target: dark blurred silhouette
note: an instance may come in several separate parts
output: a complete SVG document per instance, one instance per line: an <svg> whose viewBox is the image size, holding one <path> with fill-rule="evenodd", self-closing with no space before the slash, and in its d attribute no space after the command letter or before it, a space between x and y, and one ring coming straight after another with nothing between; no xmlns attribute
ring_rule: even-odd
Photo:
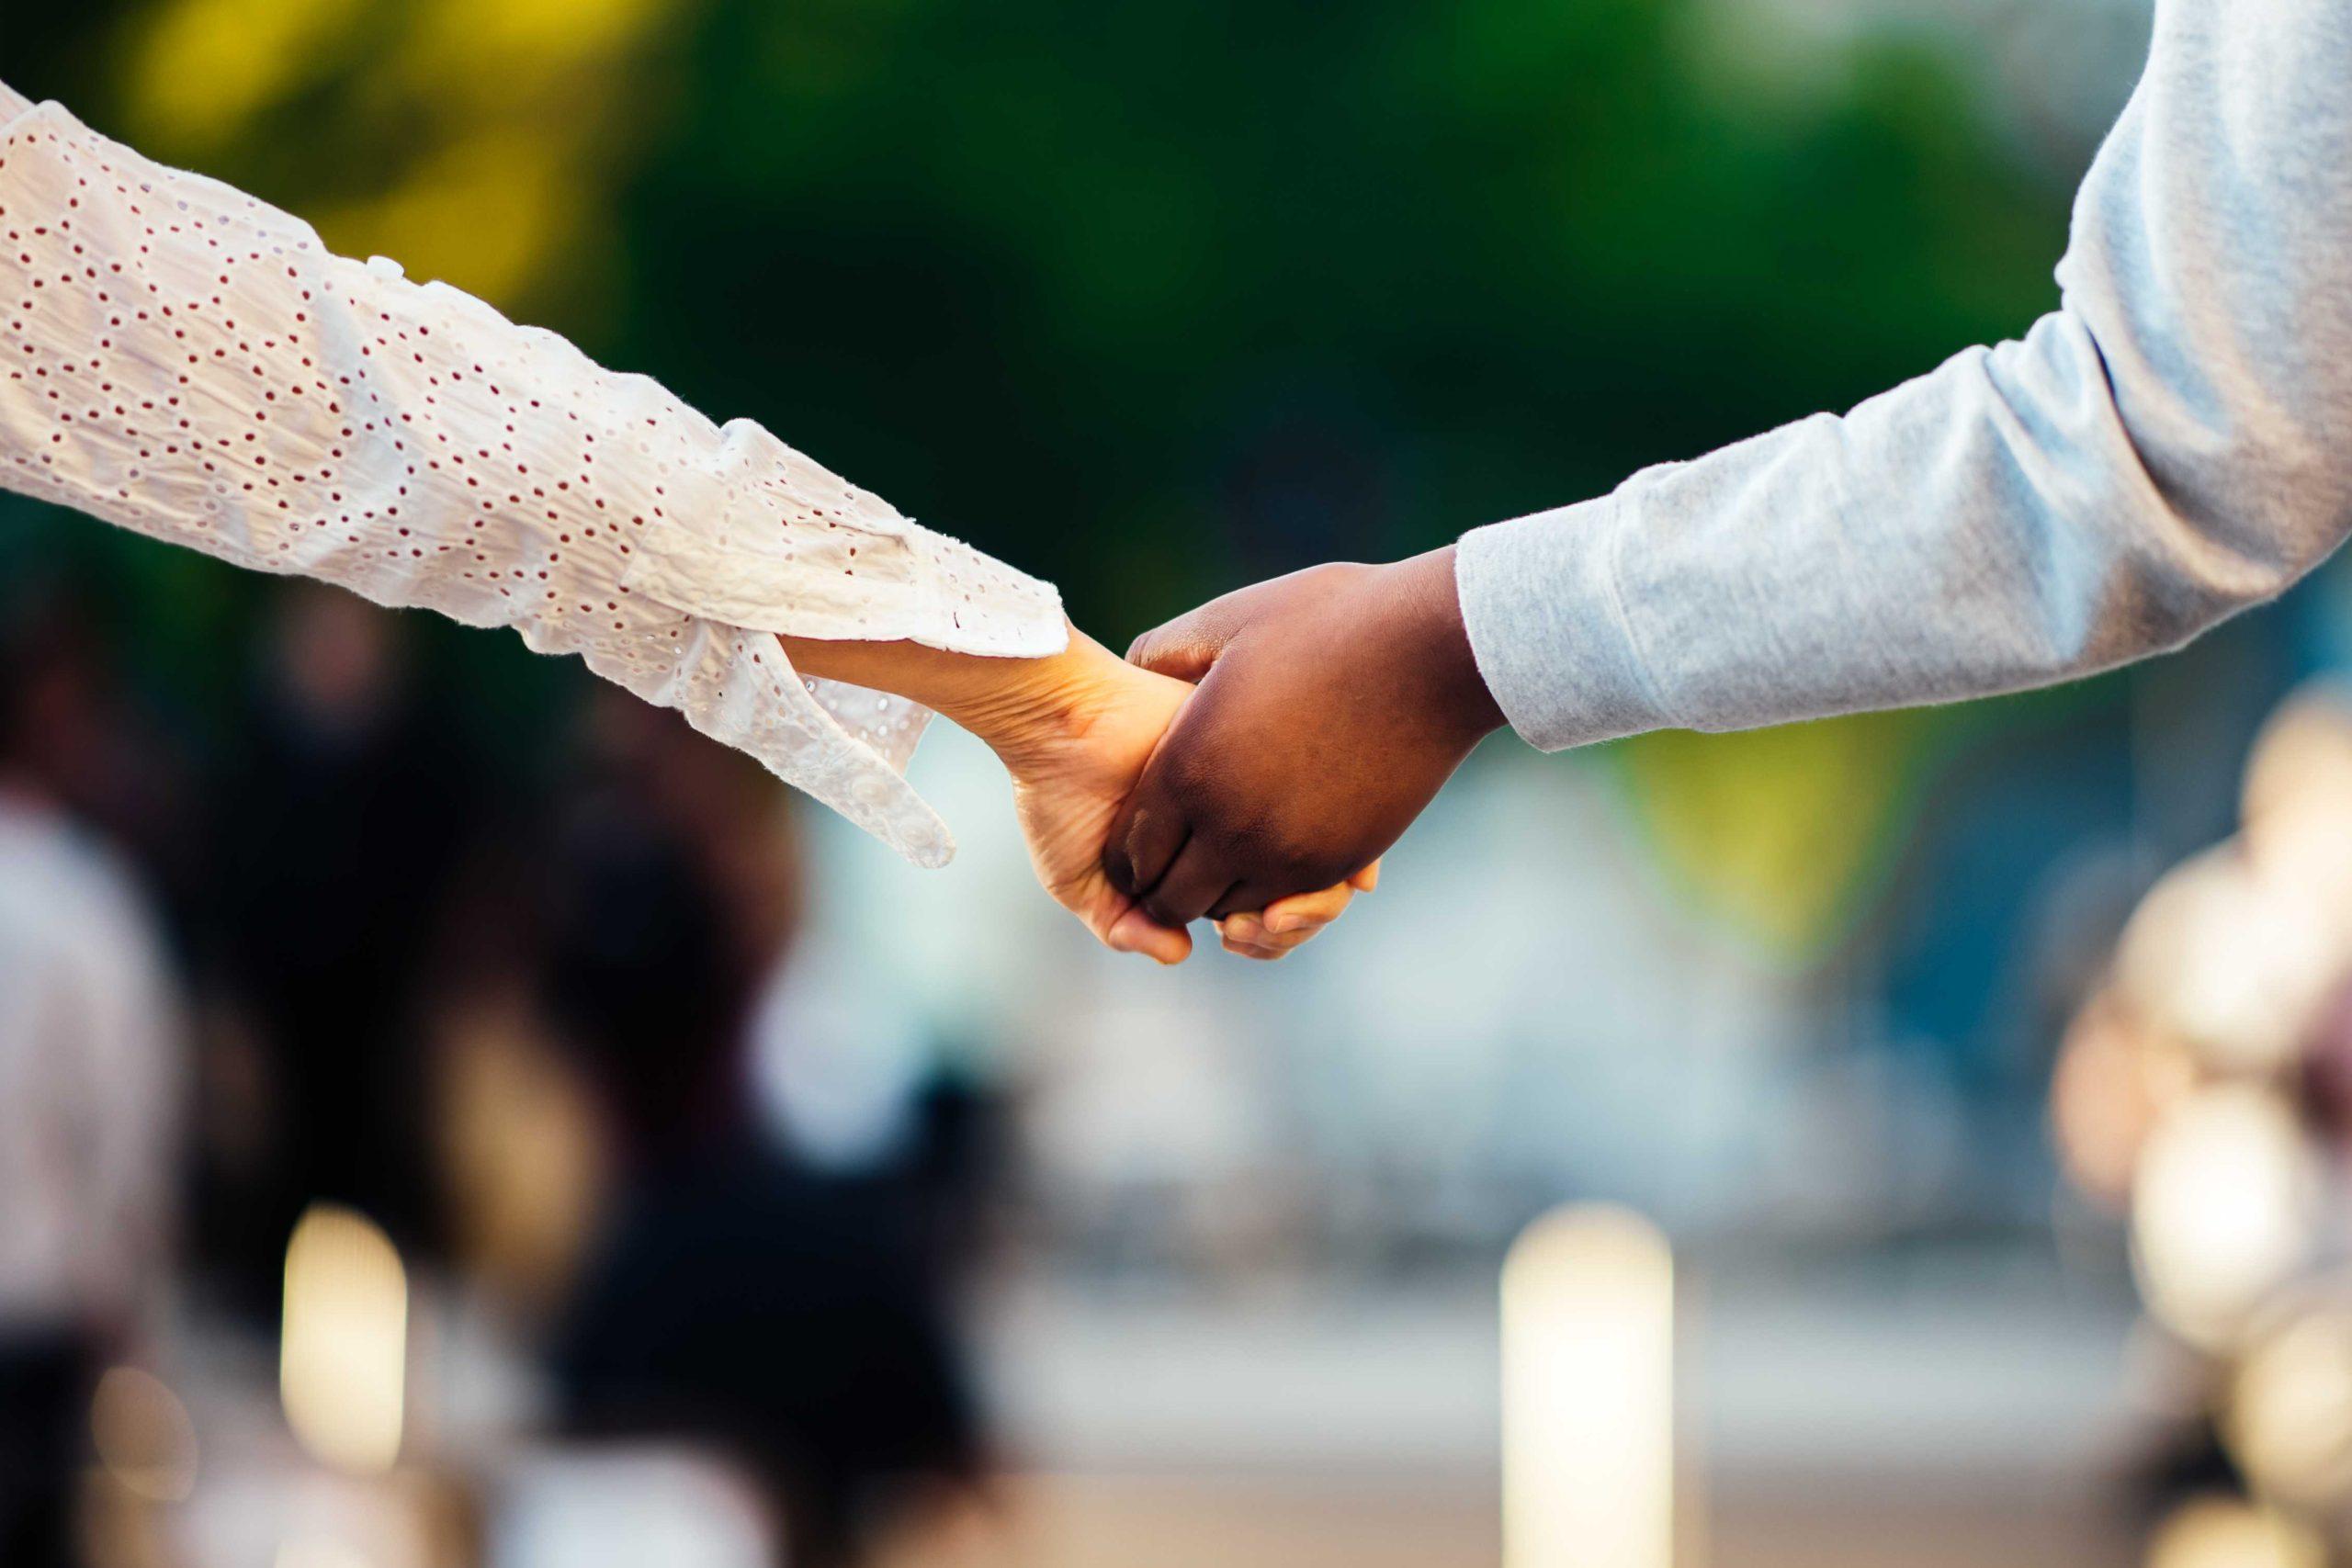
<svg viewBox="0 0 2352 1568"><path fill-rule="evenodd" d="M130 867L74 807L92 780L93 760L120 756L129 744L108 667L84 619L61 602L3 619L0 638L0 1562L11 1568L48 1568L74 1562L71 1510L87 1446L87 1405L101 1362L125 1351L169 1261L178 1149L181 1022L151 897Z"/></svg>
<svg viewBox="0 0 2352 1568"><path fill-rule="evenodd" d="M685 1438L721 1449L760 1478L785 1525L796 1567L853 1562L905 1483L925 1493L978 1478L978 1429L948 1325L936 1205L923 1182L820 1177L790 1163L763 1137L749 1112L742 1060L747 1010L759 981L784 951L797 916L797 876L775 797L763 777L663 714L616 699L594 706L594 759L558 811L538 863L541 993L557 1038L581 1066L620 1145L618 1192L574 1292L552 1353L569 1426L582 1435Z"/></svg>
<svg viewBox="0 0 2352 1568"><path fill-rule="evenodd" d="M303 586L282 598L262 669L216 785L206 935L209 976L220 1004L209 1081L247 1100L210 1118L238 1128L216 1148L203 1215L209 1254L225 1264L237 1296L264 1317L274 1311L281 1249L301 1207L321 1198L351 1204L376 1218L408 1249L430 1244L435 1230L423 1159L422 979L458 870L489 818L464 747L412 682L391 616L340 591Z"/></svg>

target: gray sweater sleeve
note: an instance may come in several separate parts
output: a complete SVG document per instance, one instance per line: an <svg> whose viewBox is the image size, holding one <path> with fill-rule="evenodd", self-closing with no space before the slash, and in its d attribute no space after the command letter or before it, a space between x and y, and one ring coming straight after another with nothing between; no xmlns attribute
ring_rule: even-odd
<svg viewBox="0 0 2352 1568"><path fill-rule="evenodd" d="M1668 726L1716 730L2006 692L2094 672L2180 645L2234 612L2280 593L2352 532L2352 0L2160 0L2148 71L2077 196L2059 308L2017 341L1969 352L1840 417L1819 415L1695 460L1643 471L1606 498L1471 532L1456 555L1461 600L1480 668L1515 728L1547 750Z"/></svg>

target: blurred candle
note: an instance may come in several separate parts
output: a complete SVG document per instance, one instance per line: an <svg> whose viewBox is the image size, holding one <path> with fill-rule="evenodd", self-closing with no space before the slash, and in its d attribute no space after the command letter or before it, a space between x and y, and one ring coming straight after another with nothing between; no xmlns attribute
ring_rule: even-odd
<svg viewBox="0 0 2352 1568"><path fill-rule="evenodd" d="M287 1252L280 1374L281 1397L289 1424L300 1441L317 1459L352 1472L389 1471L398 1457L402 1427L406 1357L407 1286L398 1253L379 1227L356 1211L314 1204L297 1224Z"/></svg>
<svg viewBox="0 0 2352 1568"><path fill-rule="evenodd" d="M2185 1502L2157 1527L2145 1557L2146 1568L2324 1568L2324 1555L2317 1541L2274 1513L2232 1497L2202 1496Z"/></svg>
<svg viewBox="0 0 2352 1568"><path fill-rule="evenodd" d="M1674 1495L1673 1363L1673 1261L1665 1237L1641 1217L1611 1207L1574 1207L1535 1221L1514 1245L1501 1276L1504 1568L1671 1568Z"/></svg>

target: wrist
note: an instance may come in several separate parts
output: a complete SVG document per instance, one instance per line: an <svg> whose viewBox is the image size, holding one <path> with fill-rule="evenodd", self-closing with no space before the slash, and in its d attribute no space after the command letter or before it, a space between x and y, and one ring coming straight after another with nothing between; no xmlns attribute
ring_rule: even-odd
<svg viewBox="0 0 2352 1568"><path fill-rule="evenodd" d="M778 638L796 671L905 696L952 719L1003 754L1026 752L1079 728L1104 705L1109 686L1102 667L1118 663L1101 645L1069 626L1067 646L1058 653L1027 658L976 655L940 649L909 640L876 641Z"/></svg>
<svg viewBox="0 0 2352 1568"><path fill-rule="evenodd" d="M1071 626L1067 647L1059 653L1035 658L986 661L989 668L975 671L963 690L943 694L935 705L939 711L984 741L1017 776L1031 763L1083 735L1115 699L1114 688L1127 668L1099 643Z"/></svg>
<svg viewBox="0 0 2352 1568"><path fill-rule="evenodd" d="M1505 715L1480 673L1462 611L1455 579L1455 547L1450 545L1382 569L1390 577L1382 639L1411 677L1406 683L1431 735L1467 749L1506 722Z"/></svg>

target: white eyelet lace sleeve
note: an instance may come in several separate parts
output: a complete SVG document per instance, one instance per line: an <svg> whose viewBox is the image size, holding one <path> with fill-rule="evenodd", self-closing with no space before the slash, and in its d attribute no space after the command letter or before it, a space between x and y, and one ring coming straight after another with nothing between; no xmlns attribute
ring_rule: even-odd
<svg viewBox="0 0 2352 1568"><path fill-rule="evenodd" d="M512 324L486 304L445 285L405 282L396 263L335 257L305 223L211 179L164 168L88 130L54 102L35 108L0 86L0 485L259 570L320 577L383 604L429 607L471 626L511 626L535 651L580 654L594 671L741 750L926 865L944 863L954 848L944 827L900 776L928 712L902 699L797 676L773 636L915 642L973 654L1037 657L1065 646L1056 592L904 517L745 421L718 427L647 378L605 371L554 333Z"/></svg>

